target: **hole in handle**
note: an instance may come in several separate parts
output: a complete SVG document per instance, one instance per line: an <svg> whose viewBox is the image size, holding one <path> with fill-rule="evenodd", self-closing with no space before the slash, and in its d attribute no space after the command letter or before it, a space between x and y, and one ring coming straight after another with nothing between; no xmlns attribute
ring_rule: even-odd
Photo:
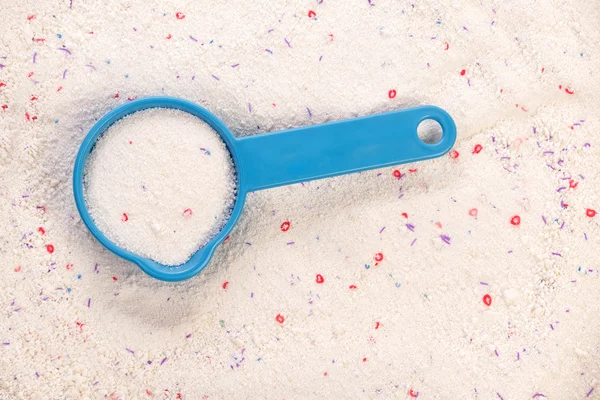
<svg viewBox="0 0 600 400"><path fill-rule="evenodd" d="M417 133L420 140L427 144L436 144L440 142L442 138L443 131L441 125L436 121L432 119L425 119L418 125L417 129Z"/></svg>

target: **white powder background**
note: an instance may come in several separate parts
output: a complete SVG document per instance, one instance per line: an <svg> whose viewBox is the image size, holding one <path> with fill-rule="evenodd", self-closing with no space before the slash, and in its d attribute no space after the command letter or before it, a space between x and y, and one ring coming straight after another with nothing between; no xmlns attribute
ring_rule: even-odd
<svg viewBox="0 0 600 400"><path fill-rule="evenodd" d="M110 126L96 143L86 162L84 172L84 194L87 207L96 225L108 238L121 247L143 257L152 259L166 265L180 265L217 234L228 219L235 199L236 183L235 168L225 144L217 133L205 122L193 115L182 111L169 109L147 109L129 115Z"/></svg>
<svg viewBox="0 0 600 400"><path fill-rule="evenodd" d="M1 338L0 391L4 398L76 399L265 398L532 399L600 399L600 333L599 216L586 217L586 208L600 210L599 65L599 8L596 2L444 1L272 1L187 2L176 6L162 1L82 2L78 0L49 3L29 1L4 2L0 32L0 107L0 182ZM182 97L202 104L220 117L239 136L433 103L449 111L458 125L457 156L400 167L404 177L396 179L389 168L250 194L242 219L202 274L183 283L158 282L102 248L88 233L77 215L72 197L71 176L76 149L97 118L129 98L162 94ZM385 259L376 267L372 256L380 251ZM522 217L519 227L509 224L513 214ZM489 308L481 300L486 293L494 299ZM292 222L287 233L279 228L284 221ZM484 146L479 154L471 154L476 144ZM477 207L477 218L467 213Z"/></svg>

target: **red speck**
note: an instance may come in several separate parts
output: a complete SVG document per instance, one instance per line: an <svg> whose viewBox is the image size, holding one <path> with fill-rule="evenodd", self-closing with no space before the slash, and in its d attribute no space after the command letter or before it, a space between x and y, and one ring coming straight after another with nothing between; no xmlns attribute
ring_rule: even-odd
<svg viewBox="0 0 600 400"><path fill-rule="evenodd" d="M439 221L434 224L439 228L442 229L442 225Z"/></svg>
<svg viewBox="0 0 600 400"><path fill-rule="evenodd" d="M374 260L378 262L381 262L384 258L383 254L381 253L376 253L374 256Z"/></svg>
<svg viewBox="0 0 600 400"><path fill-rule="evenodd" d="M136 99L138 97L128 97L127 99L128 101L132 101Z"/></svg>
<svg viewBox="0 0 600 400"><path fill-rule="evenodd" d="M90 30L89 34L93 34L95 32L91 31Z"/></svg>
<svg viewBox="0 0 600 400"><path fill-rule="evenodd" d="M562 85L559 85L558 87L561 91L562 89Z"/></svg>
<svg viewBox="0 0 600 400"><path fill-rule="evenodd" d="M400 170L394 170L393 172L393 176L397 178L399 178L403 175L402 174Z"/></svg>
<svg viewBox="0 0 600 400"><path fill-rule="evenodd" d="M169 35L165 38L167 39L171 39L172 37L172 35L171 34L167 34Z"/></svg>
<svg viewBox="0 0 600 400"><path fill-rule="evenodd" d="M21 266L18 266L14 268L14 272L20 272L21 270Z"/></svg>
<svg viewBox="0 0 600 400"><path fill-rule="evenodd" d="M568 204L563 202L561 205L563 208L567 208L569 205Z"/></svg>
<svg viewBox="0 0 600 400"><path fill-rule="evenodd" d="M63 88L61 85L57 90L57 92L61 91Z"/></svg>
<svg viewBox="0 0 600 400"><path fill-rule="evenodd" d="M464 69L460 71L460 75L463 76L466 74L466 70Z"/></svg>
<svg viewBox="0 0 600 400"><path fill-rule="evenodd" d="M224 242L228 241L230 237L230 235L228 235L224 240Z"/></svg>
<svg viewBox="0 0 600 400"><path fill-rule="evenodd" d="M53 245L52 244L48 244L47 246L46 244L46 249L48 253L52 254L53 253L55 249Z"/></svg>
<svg viewBox="0 0 600 400"><path fill-rule="evenodd" d="M597 213L594 209L588 209L590 208L586 209L586 216L590 217L594 217Z"/></svg>
<svg viewBox="0 0 600 400"><path fill-rule="evenodd" d="M117 93L112 97L116 99L117 98L119 98L119 93Z"/></svg>
<svg viewBox="0 0 600 400"><path fill-rule="evenodd" d="M66 265L66 269L69 270L71 270L72 269L74 265L69 263L69 264Z"/></svg>
<svg viewBox="0 0 600 400"><path fill-rule="evenodd" d="M489 294L485 294L483 297L483 302L486 306L490 306L492 302L492 298Z"/></svg>
<svg viewBox="0 0 600 400"><path fill-rule="evenodd" d="M474 148L472 154L479 154L483 148L481 144L476 144Z"/></svg>
<svg viewBox="0 0 600 400"><path fill-rule="evenodd" d="M569 182L569 187L575 189L577 187L578 183L571 179Z"/></svg>
<svg viewBox="0 0 600 400"><path fill-rule="evenodd" d="M350 285L349 288L350 289L352 290L357 289L357 286L355 285Z"/></svg>
<svg viewBox="0 0 600 400"><path fill-rule="evenodd" d="M276 107L276 104L274 103L272 103L273 107Z"/></svg>
<svg viewBox="0 0 600 400"><path fill-rule="evenodd" d="M176 15L175 13L176 18L180 20L185 18L185 15L184 14L180 12L176 12Z"/></svg>
<svg viewBox="0 0 600 400"><path fill-rule="evenodd" d="M380 322L377 321L375 324L375 329L377 330L380 326Z"/></svg>
<svg viewBox="0 0 600 400"><path fill-rule="evenodd" d="M366 362L367 360L366 356L365 358L362 359L363 362Z"/></svg>
<svg viewBox="0 0 600 400"><path fill-rule="evenodd" d="M5 104L1 106L2 108L2 109L6 110L8 108L7 104Z"/></svg>
<svg viewBox="0 0 600 400"><path fill-rule="evenodd" d="M458 158L460 154L459 152L455 150L451 150L449 154L452 159L456 159Z"/></svg>
<svg viewBox="0 0 600 400"><path fill-rule="evenodd" d="M291 226L291 223L288 221L286 221L281 224L280 228L282 232L285 232L289 230Z"/></svg>
<svg viewBox="0 0 600 400"><path fill-rule="evenodd" d="M7 85L3 82L0 82L0 87L4 87Z"/></svg>
<svg viewBox="0 0 600 400"><path fill-rule="evenodd" d="M510 223L515 226L521 225L520 224L521 220L520 216L516 215L510 219Z"/></svg>
<svg viewBox="0 0 600 400"><path fill-rule="evenodd" d="M331 38L331 41L335 40L334 39L334 35L330 33L330 34L327 35Z"/></svg>
<svg viewBox="0 0 600 400"><path fill-rule="evenodd" d="M182 399L182 397L181 393L177 393L177 397L175 398L179 399Z"/></svg>
<svg viewBox="0 0 600 400"><path fill-rule="evenodd" d="M565 92L568 94L572 94L570 95L574 94L574 91L568 88L565 88Z"/></svg>
<svg viewBox="0 0 600 400"><path fill-rule="evenodd" d="M183 216L186 218L191 218L191 217L193 213L191 209L190 208L186 208L183 212Z"/></svg>
<svg viewBox="0 0 600 400"><path fill-rule="evenodd" d="M35 15L31 15L27 17L27 20L30 21L34 19L35 17Z"/></svg>
<svg viewBox="0 0 600 400"><path fill-rule="evenodd" d="M501 93L503 93L503 89L501 87L500 92Z"/></svg>
<svg viewBox="0 0 600 400"><path fill-rule="evenodd" d="M43 38L37 38L33 39L34 41L40 43L38 42L43 42L46 40Z"/></svg>
<svg viewBox="0 0 600 400"><path fill-rule="evenodd" d="M32 96L30 100L33 101L37 100L38 98L34 96Z"/></svg>
<svg viewBox="0 0 600 400"><path fill-rule="evenodd" d="M30 116L28 112L27 113L26 111L25 116L28 121L30 121Z"/></svg>
<svg viewBox="0 0 600 400"><path fill-rule="evenodd" d="M122 216L121 221L124 222L128 221L128 219L129 219L127 214L125 213L123 213Z"/></svg>
<svg viewBox="0 0 600 400"><path fill-rule="evenodd" d="M478 215L478 211L477 208L473 208L469 210L468 214L471 216L475 217Z"/></svg>
<svg viewBox="0 0 600 400"><path fill-rule="evenodd" d="M542 68L541 70L542 74L545 70L545 68Z"/></svg>
<svg viewBox="0 0 600 400"><path fill-rule="evenodd" d="M444 42L445 46L445 49L443 50L448 50L449 48L449 43L448 42Z"/></svg>
<svg viewBox="0 0 600 400"><path fill-rule="evenodd" d="M132 144L132 141L129 141L129 144Z"/></svg>
<svg viewBox="0 0 600 400"><path fill-rule="evenodd" d="M388 97L391 99L395 98L397 94L397 91L393 89L388 92Z"/></svg>
<svg viewBox="0 0 600 400"><path fill-rule="evenodd" d="M28 73L27 77L29 78L30 77L34 75L34 72L29 72L31 73Z"/></svg>
<svg viewBox="0 0 600 400"><path fill-rule="evenodd" d="M117 281L119 279L115 276L112 277L113 281Z"/></svg>
<svg viewBox="0 0 600 400"><path fill-rule="evenodd" d="M43 236L45 233L45 229L42 227L38 227L37 231L38 229L38 233L39 231Z"/></svg>
<svg viewBox="0 0 600 400"><path fill-rule="evenodd" d="M276 318L275 319L278 323L283 324L283 323L285 320L285 319L281 314L277 314Z"/></svg>
<svg viewBox="0 0 600 400"><path fill-rule="evenodd" d="M37 118L37 116L33 116L31 117L32 121L35 121Z"/></svg>
<svg viewBox="0 0 600 400"><path fill-rule="evenodd" d="M412 173L416 173L418 169L416 168L412 169L409 169L409 172Z"/></svg>
<svg viewBox="0 0 600 400"><path fill-rule="evenodd" d="M408 214L405 212L404 212L400 214L402 215L402 216L406 218L408 218Z"/></svg>
<svg viewBox="0 0 600 400"><path fill-rule="evenodd" d="M309 19L310 18L316 17L316 13L313 10L309 10L308 15Z"/></svg>
<svg viewBox="0 0 600 400"><path fill-rule="evenodd" d="M223 289L227 289L227 287L229 283L228 281L225 281L222 286Z"/></svg>
<svg viewBox="0 0 600 400"><path fill-rule="evenodd" d="M317 274L316 277L316 283L320 284L324 283L324 278L321 274Z"/></svg>
<svg viewBox="0 0 600 400"><path fill-rule="evenodd" d="M82 329L85 324L82 323L78 321L76 321L76 325L80 328L80 331L82 331Z"/></svg>
<svg viewBox="0 0 600 400"><path fill-rule="evenodd" d="M152 392L147 389L145 389L145 391L148 396L152 396Z"/></svg>
<svg viewBox="0 0 600 400"><path fill-rule="evenodd" d="M410 389L409 392L409 396L415 398L417 398L419 394L419 392L415 393L414 393L413 389Z"/></svg>

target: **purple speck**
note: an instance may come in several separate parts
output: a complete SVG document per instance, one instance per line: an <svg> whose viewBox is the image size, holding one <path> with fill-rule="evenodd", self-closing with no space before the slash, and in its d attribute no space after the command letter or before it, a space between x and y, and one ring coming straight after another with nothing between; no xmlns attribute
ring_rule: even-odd
<svg viewBox="0 0 600 400"><path fill-rule="evenodd" d="M252 108L250 103L248 103L248 111L251 112L252 112Z"/></svg>
<svg viewBox="0 0 600 400"><path fill-rule="evenodd" d="M287 242L286 245L292 245L296 243L292 241L293 242Z"/></svg>
<svg viewBox="0 0 600 400"><path fill-rule="evenodd" d="M220 78L219 78L213 74L212 77L217 80L220 80Z"/></svg>
<svg viewBox="0 0 600 400"><path fill-rule="evenodd" d="M307 107L306 109L308 113L310 119L311 117L312 119L312 114L310 109Z"/></svg>
<svg viewBox="0 0 600 400"><path fill-rule="evenodd" d="M233 68L235 68L239 66L241 64L237 63L230 66Z"/></svg>
<svg viewBox="0 0 600 400"><path fill-rule="evenodd" d="M322 54L319 58L319 62L322 61L323 57L323 56Z"/></svg>
<svg viewBox="0 0 600 400"><path fill-rule="evenodd" d="M379 232L381 234L385 229L385 225Z"/></svg>
<svg viewBox="0 0 600 400"><path fill-rule="evenodd" d="M36 63L37 53L38 52L34 52L32 61L34 62L32 63Z"/></svg>
<svg viewBox="0 0 600 400"><path fill-rule="evenodd" d="M451 244L450 242L451 238L449 236L445 235L440 235L440 237L445 243L450 245Z"/></svg>
<svg viewBox="0 0 600 400"><path fill-rule="evenodd" d="M504 398L497 392L496 391L497 396L502 400L504 400Z"/></svg>
<svg viewBox="0 0 600 400"><path fill-rule="evenodd" d="M66 48L62 47L64 48L58 48L58 50L63 51L67 53L69 54L67 55L72 55L71 51Z"/></svg>
<svg viewBox="0 0 600 400"><path fill-rule="evenodd" d="M542 219L545 225L546 224L547 224L546 218L542 215Z"/></svg>
<svg viewBox="0 0 600 400"><path fill-rule="evenodd" d="M126 349L129 353L133 354L136 352L130 349L126 348Z"/></svg>
<svg viewBox="0 0 600 400"><path fill-rule="evenodd" d="M411 245L412 247L417 240L416 237L411 243L410 247Z"/></svg>
<svg viewBox="0 0 600 400"><path fill-rule="evenodd" d="M161 365L162 365L167 361L167 357L163 358L163 359L160 364Z"/></svg>
<svg viewBox="0 0 600 400"><path fill-rule="evenodd" d="M198 42L198 40L191 35L189 35L189 38L195 42Z"/></svg>
<svg viewBox="0 0 600 400"><path fill-rule="evenodd" d="M414 232L414 228L415 228L413 224L407 223L406 226L410 231Z"/></svg>
<svg viewBox="0 0 600 400"><path fill-rule="evenodd" d="M288 47L291 48L291 44L290 43L287 39L288 38L284 38L284 40Z"/></svg>
<svg viewBox="0 0 600 400"><path fill-rule="evenodd" d="M587 393L586 397L590 397L590 396L592 393L594 389L595 388L591 388L589 392Z"/></svg>
<svg viewBox="0 0 600 400"><path fill-rule="evenodd" d="M480 282L481 285L483 285L487 286L489 284L486 282Z"/></svg>
<svg viewBox="0 0 600 400"><path fill-rule="evenodd" d="M190 334L192 333L188 334L184 337L187 339L190 338L192 334Z"/></svg>
<svg viewBox="0 0 600 400"><path fill-rule="evenodd" d="M556 252L552 252L551 254L555 256L559 256L562 257L562 255L561 254Z"/></svg>
<svg viewBox="0 0 600 400"><path fill-rule="evenodd" d="M554 330L553 324L550 324L551 329Z"/></svg>
<svg viewBox="0 0 600 400"><path fill-rule="evenodd" d="M91 298L88 298L87 307L90 308L91 302Z"/></svg>
<svg viewBox="0 0 600 400"><path fill-rule="evenodd" d="M543 397L545 398L546 396L543 394L539 393L535 393L532 397L532 398Z"/></svg>
<svg viewBox="0 0 600 400"><path fill-rule="evenodd" d="M494 350L495 355L498 357L499 357L499 355L497 351L498 350Z"/></svg>

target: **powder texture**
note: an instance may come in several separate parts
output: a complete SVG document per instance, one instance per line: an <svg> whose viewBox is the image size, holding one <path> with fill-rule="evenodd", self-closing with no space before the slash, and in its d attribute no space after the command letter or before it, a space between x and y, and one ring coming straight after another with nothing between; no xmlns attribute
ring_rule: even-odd
<svg viewBox="0 0 600 400"><path fill-rule="evenodd" d="M190 256L217 234L229 217L235 199L236 179L231 158L225 144L211 127L199 118L179 110L167 109L147 109L127 116L114 124L100 137L88 158L84 172L85 198L90 214L100 230L119 246L141 256L152 259L166 265L179 265L188 260Z"/></svg>
<svg viewBox="0 0 600 400"><path fill-rule="evenodd" d="M600 211L600 54L600 11L596 1L362 0L232 1L18 1L2 1L0 50L0 134L0 399L292 399L525 400L600 400L600 275L599 270L600 218L587 210ZM441 106L455 118L459 138L452 152L439 159L250 193L239 222L199 276L181 283L159 282L97 244L80 220L72 196L72 169L78 146L100 116L131 98L162 94L185 98L204 106L223 120L235 135L243 136L426 104Z"/></svg>

